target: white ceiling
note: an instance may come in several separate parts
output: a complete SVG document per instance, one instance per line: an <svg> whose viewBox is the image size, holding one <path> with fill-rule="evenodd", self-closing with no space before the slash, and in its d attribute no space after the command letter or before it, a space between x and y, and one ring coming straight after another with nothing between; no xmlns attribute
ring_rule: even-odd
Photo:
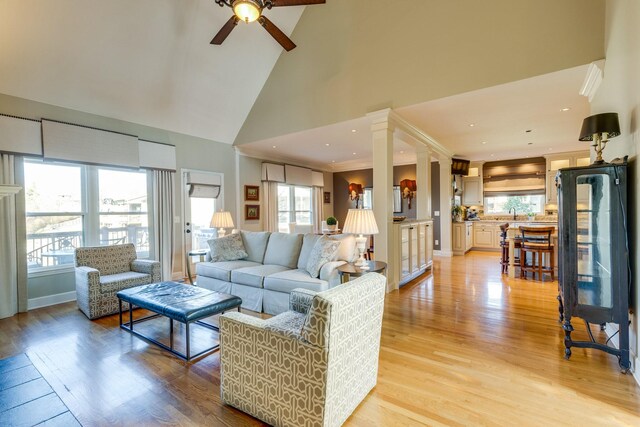
<svg viewBox="0 0 640 427"><path fill-rule="evenodd" d="M589 104L586 98L578 94L589 66L585 65L549 74L398 109L397 113L412 124L422 130L461 158L489 161L589 149L589 144L577 141L582 121L589 113ZM276 160L295 162L326 170L341 171L354 169L371 168L372 162L370 120L364 117L355 120L242 145L238 148L244 153ZM415 163L415 151L407 142L397 141L394 145L394 164Z"/></svg>
<svg viewBox="0 0 640 427"><path fill-rule="evenodd" d="M240 23L221 47L208 44L232 13L230 8L221 8L211 0L1 0L0 8L0 92L15 96L231 144L240 129L282 50L279 44L257 23L247 25ZM283 7L268 11L264 14L288 35L292 33L305 7Z"/></svg>

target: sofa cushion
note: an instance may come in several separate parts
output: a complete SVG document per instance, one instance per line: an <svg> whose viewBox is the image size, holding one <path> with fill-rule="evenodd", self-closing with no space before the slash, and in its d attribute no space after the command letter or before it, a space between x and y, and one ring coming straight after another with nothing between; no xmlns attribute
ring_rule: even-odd
<svg viewBox="0 0 640 427"><path fill-rule="evenodd" d="M268 241L271 233L269 232L261 232L241 231L240 234L243 240L245 250L248 255L245 260L259 263L263 263Z"/></svg>
<svg viewBox="0 0 640 427"><path fill-rule="evenodd" d="M196 264L196 271L197 275L209 277L229 282L231 281L231 271L240 268L257 266L261 265L259 263L243 260L237 260L238 261L207 262L201 262Z"/></svg>
<svg viewBox="0 0 640 427"><path fill-rule="evenodd" d="M287 270L287 268L279 265L259 265L257 266L236 269L231 272L231 282L233 283L260 288L262 288L265 276Z"/></svg>
<svg viewBox="0 0 640 427"><path fill-rule="evenodd" d="M322 291L329 288L328 282L326 281L311 277L307 271L303 269L298 269L296 270L289 270L273 274L265 278L264 283L264 288L270 290L287 293L289 293L296 288L302 288L317 291Z"/></svg>
<svg viewBox="0 0 640 427"><path fill-rule="evenodd" d="M302 244L303 235L297 234L288 234L276 232L270 235L263 263L265 264L278 265L284 266L290 269L295 269L298 261Z"/></svg>
<svg viewBox="0 0 640 427"><path fill-rule="evenodd" d="M242 237L237 234L231 234L223 237L209 240L207 242L210 248L210 257L212 262L227 261L233 261L243 259L245 259L248 255L244 248Z"/></svg>
<svg viewBox="0 0 640 427"><path fill-rule="evenodd" d="M329 239L325 236L323 237L317 240L309 256L306 268L306 271L313 277L318 277L321 269L324 264L333 260L341 242L335 240Z"/></svg>
<svg viewBox="0 0 640 427"><path fill-rule="evenodd" d="M313 234L305 234L303 237L303 241L297 266L298 269L305 269L307 264L309 255L315 244L318 239L322 237L321 235Z"/></svg>
<svg viewBox="0 0 640 427"><path fill-rule="evenodd" d="M351 234L340 234L336 235L328 236L329 239L338 241L341 243L337 253L334 260L338 260L350 262L354 262L359 256L359 253L356 246L356 240L355 235Z"/></svg>

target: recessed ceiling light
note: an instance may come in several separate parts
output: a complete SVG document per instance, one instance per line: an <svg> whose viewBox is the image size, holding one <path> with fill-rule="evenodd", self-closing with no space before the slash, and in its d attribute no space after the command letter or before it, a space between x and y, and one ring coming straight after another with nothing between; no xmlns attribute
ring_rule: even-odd
<svg viewBox="0 0 640 427"><path fill-rule="evenodd" d="M356 133L358 131L356 129L352 129L351 131L352 133Z"/></svg>
<svg viewBox="0 0 640 427"><path fill-rule="evenodd" d="M275 146L272 146L273 149L277 148L277 146L273 145Z"/></svg>
<svg viewBox="0 0 640 427"><path fill-rule="evenodd" d="M470 123L469 126L469 127L473 127L476 125L474 123Z"/></svg>
<svg viewBox="0 0 640 427"><path fill-rule="evenodd" d="M548 151L552 151L554 149L552 148L548 148Z"/></svg>
<svg viewBox="0 0 640 427"><path fill-rule="evenodd" d="M327 147L331 145L328 143L326 143L325 146L327 146Z"/></svg>
<svg viewBox="0 0 640 427"><path fill-rule="evenodd" d="M335 163L337 161L333 160L332 159L332 163Z"/></svg>
<svg viewBox="0 0 640 427"><path fill-rule="evenodd" d="M528 133L531 133L532 131L532 129L529 129L524 132Z"/></svg>
<svg viewBox="0 0 640 427"><path fill-rule="evenodd" d="M356 155L356 152L351 153L354 155Z"/></svg>
<svg viewBox="0 0 640 427"><path fill-rule="evenodd" d="M403 154L404 154L404 151L402 150L398 153Z"/></svg>
<svg viewBox="0 0 640 427"><path fill-rule="evenodd" d="M564 112L568 111L571 109L568 107L564 107L566 108L562 108L561 111Z"/></svg>
<svg viewBox="0 0 640 427"><path fill-rule="evenodd" d="M490 154L491 157L494 157L494 154Z"/></svg>
<svg viewBox="0 0 640 427"><path fill-rule="evenodd" d="M481 143L484 145L488 144L487 143L487 141L482 141Z"/></svg>
<svg viewBox="0 0 640 427"><path fill-rule="evenodd" d="M528 142L527 146L528 145L533 145L533 142Z"/></svg>

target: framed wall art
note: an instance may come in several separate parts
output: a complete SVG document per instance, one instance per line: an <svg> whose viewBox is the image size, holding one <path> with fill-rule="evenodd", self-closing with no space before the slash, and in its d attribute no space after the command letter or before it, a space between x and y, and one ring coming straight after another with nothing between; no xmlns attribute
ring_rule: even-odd
<svg viewBox="0 0 640 427"><path fill-rule="evenodd" d="M245 201L259 201L259 191L260 187L258 186L246 185L244 187Z"/></svg>
<svg viewBox="0 0 640 427"><path fill-rule="evenodd" d="M260 218L260 206L258 205L245 205L245 220L259 220Z"/></svg>

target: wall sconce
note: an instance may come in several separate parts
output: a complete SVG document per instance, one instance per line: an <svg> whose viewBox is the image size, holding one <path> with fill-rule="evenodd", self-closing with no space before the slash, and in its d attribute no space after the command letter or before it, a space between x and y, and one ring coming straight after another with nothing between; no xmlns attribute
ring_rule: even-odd
<svg viewBox="0 0 640 427"><path fill-rule="evenodd" d="M350 200L355 200L356 202L356 210L358 207L358 202L360 198L360 194L364 193L363 192L363 188L361 184L351 183L350 183L348 188L349 192L349 196Z"/></svg>
<svg viewBox="0 0 640 427"><path fill-rule="evenodd" d="M411 209L411 200L414 198L416 189L416 181L414 180L405 179L400 182L400 186L402 194L402 197L408 199L408 208Z"/></svg>

